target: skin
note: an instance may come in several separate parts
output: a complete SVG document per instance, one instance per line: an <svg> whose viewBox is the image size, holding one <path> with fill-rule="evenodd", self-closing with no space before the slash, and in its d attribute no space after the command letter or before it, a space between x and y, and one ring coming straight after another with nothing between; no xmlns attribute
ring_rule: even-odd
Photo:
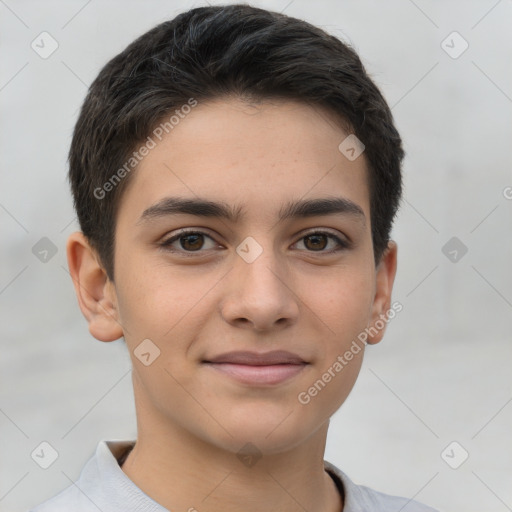
<svg viewBox="0 0 512 512"><path fill-rule="evenodd" d="M297 400L298 393L305 391L348 349L355 338L389 310L396 267L397 245L391 241L377 268L373 257L366 161L363 155L351 162L337 148L347 135L326 111L297 102L281 100L250 105L234 97L198 104L141 162L122 198L116 224L115 283L108 280L98 258L80 231L70 235L67 246L68 263L81 309L95 338L108 342L124 336L133 364L133 381L138 430L137 444L122 468L138 487L167 509L185 511L194 506L199 512L280 510L290 512L308 510L339 512L344 507L340 495L323 465L329 419L350 394L361 366L364 348L306 406ZM278 385L254 386L243 384L202 364L203 359L233 350L268 351L279 349L295 352L309 363L301 373ZM245 207L245 215L235 224L227 220L180 214L157 218L145 223L137 223L144 210L166 196L199 197ZM364 212L365 220L352 215L327 215L276 222L279 208L289 201L341 196L357 204ZM194 228L208 234L184 248L179 239L172 244L176 254L158 245L182 228ZM143 339L151 339L161 354L147 367L133 353ZM252 236L264 251L249 264L235 250L247 236ZM323 229L353 243L348 248L329 254L338 244L327 236L316 242L304 236ZM249 442L256 446L262 457L252 466L243 464L236 454ZM370 345L383 339L384 329L367 339Z"/></svg>

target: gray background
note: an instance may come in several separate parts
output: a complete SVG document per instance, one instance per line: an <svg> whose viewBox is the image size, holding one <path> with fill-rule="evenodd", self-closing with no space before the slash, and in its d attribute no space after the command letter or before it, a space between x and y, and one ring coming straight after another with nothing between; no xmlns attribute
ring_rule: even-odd
<svg viewBox="0 0 512 512"><path fill-rule="evenodd" d="M445 511L512 511L512 388L511 384L512 254L512 199L511 149L512 135L512 1L334 1L276 0L252 3L307 20L352 43L390 103L407 152L404 169L405 197L393 234L399 245L399 264L393 299L401 302L405 309L391 322L383 342L368 349L361 375L350 397L332 419L325 458L342 468L353 480L388 493L412 497ZM102 344L91 337L77 304L65 257L65 240L77 227L66 179L66 160L72 129L88 86L104 63L150 27L202 2L124 1L28 1L0 0L2 58L0 62L1 154L0 222L1 230L0 302L2 327L0 373L0 511L22 511L51 496L75 480L100 439L128 439L136 436L129 358L122 341ZM31 452L44 440L58 450L58 459L45 471L32 460ZM60 46L45 60L31 48L31 42L47 30ZM455 30L470 44L458 58L452 58L440 45ZM31 250L43 236L55 243L57 253L43 263ZM441 250L454 236L469 250L454 263ZM458 53L462 42L452 36L446 42ZM447 465L461 463L464 449L470 456L457 470ZM459 444L443 458L443 450L455 440Z"/></svg>

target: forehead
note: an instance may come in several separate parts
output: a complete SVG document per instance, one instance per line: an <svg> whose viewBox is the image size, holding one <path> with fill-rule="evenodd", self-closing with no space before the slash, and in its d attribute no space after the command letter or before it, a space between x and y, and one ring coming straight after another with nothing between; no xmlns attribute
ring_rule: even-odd
<svg viewBox="0 0 512 512"><path fill-rule="evenodd" d="M280 100L249 104L238 99L222 99L199 104L169 125L150 135L153 147L139 163L123 196L121 208L129 205L132 221L136 221L148 208L168 197L199 198L236 206L239 223L256 214L260 218L277 219L292 202L322 197L341 197L358 206L369 219L369 204L366 163L363 155L351 162L338 148L348 135L327 111L298 102Z"/></svg>

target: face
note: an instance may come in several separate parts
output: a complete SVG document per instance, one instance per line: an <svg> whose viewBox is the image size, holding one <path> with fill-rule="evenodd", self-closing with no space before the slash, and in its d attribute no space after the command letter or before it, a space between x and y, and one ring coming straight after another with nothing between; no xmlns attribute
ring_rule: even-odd
<svg viewBox="0 0 512 512"><path fill-rule="evenodd" d="M185 430L205 442L236 452L249 440L263 452L276 453L298 445L323 426L344 401L353 387L361 365L365 344L352 342L388 308L395 269L394 251L375 269L371 232L369 194L364 154L351 162L337 148L347 135L326 112L292 101L266 102L254 106L232 99L197 104L142 160L120 202L116 227L114 303L116 315L131 355L139 424L151 423ZM223 208L204 207L184 209L173 199L216 202ZM303 209L289 207L303 202ZM380 341L380 334L368 341Z"/></svg>

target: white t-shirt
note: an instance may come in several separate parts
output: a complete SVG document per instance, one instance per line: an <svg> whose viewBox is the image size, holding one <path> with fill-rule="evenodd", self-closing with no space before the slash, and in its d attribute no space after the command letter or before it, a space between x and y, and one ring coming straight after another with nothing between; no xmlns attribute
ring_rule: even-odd
<svg viewBox="0 0 512 512"><path fill-rule="evenodd" d="M76 483L66 488L56 496L33 508L30 512L96 512L100 511L105 512L169 512L165 508L153 500L135 485L122 470L119 463L124 454L134 446L135 441L116 441L100 441L94 456L86 463ZM383 494L367 487L356 485L342 472L337 467L324 460L324 467L335 482L340 492L344 494L344 512L439 512L410 499ZM199 512L201 507L197 503Z"/></svg>

